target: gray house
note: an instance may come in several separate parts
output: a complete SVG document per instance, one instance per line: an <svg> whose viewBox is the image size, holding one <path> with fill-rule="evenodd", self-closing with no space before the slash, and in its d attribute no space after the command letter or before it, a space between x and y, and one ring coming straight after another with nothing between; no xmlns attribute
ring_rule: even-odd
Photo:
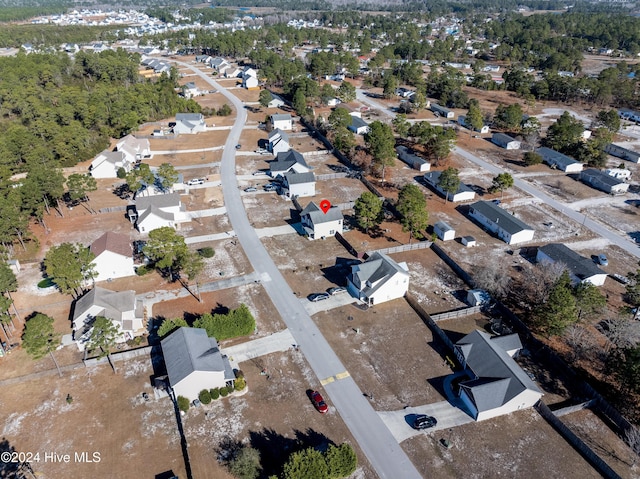
<svg viewBox="0 0 640 479"><path fill-rule="evenodd" d="M304 229L307 236L310 240L325 238L343 232L343 225L344 219L341 211L338 207L333 206L325 213L312 201L300 212L301 224Z"/></svg>
<svg viewBox="0 0 640 479"><path fill-rule="evenodd" d="M521 142L516 140L512 137L506 134L502 133L494 133L491 139L492 143L496 144L496 145L508 150L517 150L521 148Z"/></svg>
<svg viewBox="0 0 640 479"><path fill-rule="evenodd" d="M305 173L310 171L311 169L301 154L295 150L291 149L285 152L278 152L275 159L269 163L269 174L274 178L281 176L290 171L293 171L297 173Z"/></svg>
<svg viewBox="0 0 640 479"><path fill-rule="evenodd" d="M430 163L424 159L416 155L410 150L404 146L398 146L395 148L399 159L408 165L412 168L421 171L430 171Z"/></svg>
<svg viewBox="0 0 640 479"><path fill-rule="evenodd" d="M580 173L580 180L586 184L594 188L613 195L624 194L629 190L629 184L606 173L599 170L590 168L585 170Z"/></svg>
<svg viewBox="0 0 640 479"><path fill-rule="evenodd" d="M636 163L640 163L640 153L618 145L613 143L606 145L605 148L605 152L613 156L629 161Z"/></svg>
<svg viewBox="0 0 640 479"><path fill-rule="evenodd" d="M577 173L581 172L583 168L583 164L570 157L550 148L545 147L541 147L535 150L540 155L542 156L544 162L549 165L553 169L558 169L567 173Z"/></svg>
<svg viewBox="0 0 640 479"><path fill-rule="evenodd" d="M563 244L557 243L552 243L538 248L536 259L537 262L542 263L546 262L553 263L561 263L565 265L572 279L575 283L582 282L589 282L596 286L602 286L606 279L607 273L595 265L591 259L584 257L575 252Z"/></svg>
<svg viewBox="0 0 640 479"><path fill-rule="evenodd" d="M197 399L200 391L204 389L218 388L233 384L235 375L226 355L222 354L215 338L208 337L205 329L197 328L181 327L162 340L161 345L163 355L166 366L169 382L176 396L182 396L192 400Z"/></svg>
<svg viewBox="0 0 640 479"><path fill-rule="evenodd" d="M360 117L351 115L351 123L348 127L349 130L356 134L364 135L369 132L369 126L367 122Z"/></svg>
<svg viewBox="0 0 640 479"><path fill-rule="evenodd" d="M532 228L508 212L492 202L486 201L479 201L470 205L469 210L469 215L490 231L508 244L514 244L533 240L534 230Z"/></svg>
<svg viewBox="0 0 640 479"><path fill-rule="evenodd" d="M291 171L284 173L284 179L282 189L287 197L306 197L315 196L315 192L316 180L313 172L296 173L295 171Z"/></svg>
<svg viewBox="0 0 640 479"><path fill-rule="evenodd" d="M455 115L453 111L446 108L436 103L432 103L430 106L431 111L438 116L440 116L447 119L453 119Z"/></svg>

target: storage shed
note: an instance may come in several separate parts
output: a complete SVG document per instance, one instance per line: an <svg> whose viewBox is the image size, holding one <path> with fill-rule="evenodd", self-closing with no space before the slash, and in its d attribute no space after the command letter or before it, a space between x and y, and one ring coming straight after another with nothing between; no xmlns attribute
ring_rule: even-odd
<svg viewBox="0 0 640 479"><path fill-rule="evenodd" d="M437 236L437 237L443 241L453 240L455 237L455 230L449 225L445 221L440 221L434 224L434 232Z"/></svg>

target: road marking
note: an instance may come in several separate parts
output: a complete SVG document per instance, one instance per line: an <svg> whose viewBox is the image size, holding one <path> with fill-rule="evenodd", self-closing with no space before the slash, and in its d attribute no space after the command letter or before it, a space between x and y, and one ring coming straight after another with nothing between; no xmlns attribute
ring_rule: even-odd
<svg viewBox="0 0 640 479"><path fill-rule="evenodd" d="M327 384L331 383L335 381L335 378L332 376L329 377L320 381L321 385L325 386Z"/></svg>
<svg viewBox="0 0 640 479"><path fill-rule="evenodd" d="M350 377L350 375L348 371L344 371L344 372L336 374L335 377L335 378L339 380L342 379L346 379L344 378Z"/></svg>

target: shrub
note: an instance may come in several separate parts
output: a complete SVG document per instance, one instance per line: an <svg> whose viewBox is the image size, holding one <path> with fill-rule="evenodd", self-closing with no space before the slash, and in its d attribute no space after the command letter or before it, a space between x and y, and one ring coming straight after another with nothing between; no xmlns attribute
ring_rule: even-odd
<svg viewBox="0 0 640 479"><path fill-rule="evenodd" d="M209 337L214 337L219 341L251 334L255 329L256 325L255 320L248 308L245 304L241 304L237 309L231 311L227 314L213 314L206 313L194 322L193 326L197 328L205 328Z"/></svg>
<svg viewBox="0 0 640 479"><path fill-rule="evenodd" d="M214 389L210 389L210 395L213 401L219 399L220 395L220 393L219 388L212 388Z"/></svg>
<svg viewBox="0 0 640 479"><path fill-rule="evenodd" d="M229 394L229 391L227 387L225 386L226 387L222 387L218 390L220 391L220 396L225 397Z"/></svg>
<svg viewBox="0 0 640 479"><path fill-rule="evenodd" d="M350 476L357 469L357 457L355 452L349 444L345 443L338 446L332 445L330 444L325 454L325 458L329 471L329 477L334 478L341 478Z"/></svg>
<svg viewBox="0 0 640 479"><path fill-rule="evenodd" d="M188 327L187 321L182 318L175 318L173 319L166 319L162 322L157 331L157 335L161 338L165 337L167 335L177 329L181 327Z"/></svg>
<svg viewBox="0 0 640 479"><path fill-rule="evenodd" d="M204 258L212 258L215 254L215 250L211 247L205 247L198 249L198 254Z"/></svg>
<svg viewBox="0 0 640 479"><path fill-rule="evenodd" d="M259 477L260 473L260 454L256 449L245 447L243 447L228 464L229 471L236 477L242 479L255 479Z"/></svg>
<svg viewBox="0 0 640 479"><path fill-rule="evenodd" d="M232 113L232 109L231 108L227 103L223 104L217 112L217 116L228 116Z"/></svg>
<svg viewBox="0 0 640 479"><path fill-rule="evenodd" d="M177 401L178 406L179 410L186 413L189 409L190 405L190 401L186 398L182 396L178 396Z"/></svg>
<svg viewBox="0 0 640 479"><path fill-rule="evenodd" d="M122 179L126 178L127 174L126 170L122 167L119 167L117 170L117 178Z"/></svg>
<svg viewBox="0 0 640 479"><path fill-rule="evenodd" d="M51 287L55 285L51 278L47 277L48 278L45 278L39 282L38 281L37 287L43 289Z"/></svg>
<svg viewBox="0 0 640 479"><path fill-rule="evenodd" d="M153 270L143 265L139 266L138 267L135 271L137 276L143 276L149 273L149 272Z"/></svg>
<svg viewBox="0 0 640 479"><path fill-rule="evenodd" d="M199 399L202 404L209 404L212 400L209 390L205 389L199 393Z"/></svg>
<svg viewBox="0 0 640 479"><path fill-rule="evenodd" d="M246 379L245 381L244 377L239 377L237 378L236 378L234 386L235 391L242 391L246 386Z"/></svg>

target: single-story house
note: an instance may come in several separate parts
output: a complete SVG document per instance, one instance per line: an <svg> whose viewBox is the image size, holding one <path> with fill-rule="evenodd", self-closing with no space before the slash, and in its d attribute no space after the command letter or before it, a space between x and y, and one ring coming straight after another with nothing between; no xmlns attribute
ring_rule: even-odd
<svg viewBox="0 0 640 479"><path fill-rule="evenodd" d="M437 237L443 241L446 241L455 239L455 229L443 221L439 221L435 223L433 228L434 232L437 236Z"/></svg>
<svg viewBox="0 0 640 479"><path fill-rule="evenodd" d="M519 150L521 147L521 142L516 140L512 137L503 133L493 133L491 141L498 146L499 146L508 150Z"/></svg>
<svg viewBox="0 0 640 479"><path fill-rule="evenodd" d="M206 126L204 116L200 113L177 113L175 124L172 131L176 134L195 134L206 130Z"/></svg>
<svg viewBox="0 0 640 479"><path fill-rule="evenodd" d="M286 152L290 150L290 142L289 137L287 133L279 129L274 129L269 133L267 141L267 150L275 155Z"/></svg>
<svg viewBox="0 0 640 479"><path fill-rule="evenodd" d="M283 174L284 178L282 189L287 197L306 197L315 196L315 191L316 181L314 173L310 171L302 173L298 173L294 171L290 171Z"/></svg>
<svg viewBox="0 0 640 479"><path fill-rule="evenodd" d="M640 153L613 143L612 143L605 146L605 152L613 156L629 161L636 163L640 163Z"/></svg>
<svg viewBox="0 0 640 479"><path fill-rule="evenodd" d="M446 108L436 103L432 103L429 108L432 112L438 116L440 116L447 119L453 119L455 115L453 111Z"/></svg>
<svg viewBox="0 0 640 479"><path fill-rule="evenodd" d="M275 159L269 163L269 174L274 178L281 176L290 171L293 171L297 173L305 173L311 171L311 169L300 152L296 152L298 151L291 149L285 152L278 152Z"/></svg>
<svg viewBox="0 0 640 479"><path fill-rule="evenodd" d="M492 336L477 329L460 340L455 344L455 352L469 378L459 384L459 396L476 421L484 420L534 406L544 394L512 357L523 347L517 334L498 336Z"/></svg>
<svg viewBox="0 0 640 479"><path fill-rule="evenodd" d="M278 129L286 131L292 130L293 126L293 120L290 114L274 114L270 116L270 124L272 130Z"/></svg>
<svg viewBox="0 0 640 479"><path fill-rule="evenodd" d="M129 161L126 154L121 151L102 151L92 162L90 166L90 174L95 178L117 178L117 171L122 167L128 174L133 168L133 162Z"/></svg>
<svg viewBox="0 0 640 479"><path fill-rule="evenodd" d="M595 286L602 286L606 279L607 273L601 269L590 259L582 256L569 248L565 244L557 243L553 243L539 247L536 256L537 263L546 263L544 262L554 263L558 262L564 264L574 283L583 282L589 282Z"/></svg>
<svg viewBox="0 0 640 479"><path fill-rule="evenodd" d="M285 104L284 100L279 96L275 94L272 93L272 98L269 102L267 106L267 107L272 108L279 108L284 106Z"/></svg>
<svg viewBox="0 0 640 479"><path fill-rule="evenodd" d="M472 289L467 292L466 300L469 305L472 306L484 305L490 303L492 299L490 295L487 291L480 289Z"/></svg>
<svg viewBox="0 0 640 479"><path fill-rule="evenodd" d="M179 193L170 193L168 194L136 197L135 206L137 217L136 222L136 226L141 233L145 233L161 227L169 226L177 229L179 221L179 216L183 209Z"/></svg>
<svg viewBox="0 0 640 479"><path fill-rule="evenodd" d="M610 169L606 169L605 172L608 175L614 178L622 180L629 180L631 177L631 172L629 169L623 168L612 168Z"/></svg>
<svg viewBox="0 0 640 479"><path fill-rule="evenodd" d="M583 164L570 157L552 149L545 147L536 148L537 153L542 156L544 162L548 164L552 169L556 168L567 173L577 173L581 172L583 168Z"/></svg>
<svg viewBox="0 0 640 479"><path fill-rule="evenodd" d="M137 300L135 291L131 290L118 292L112 291L97 286L75 301L73 313L73 337L80 350L84 350L85 344L89 339L95 318L101 315L112 321L120 333L117 338L116 342L123 342L145 333L143 303Z"/></svg>
<svg viewBox="0 0 640 479"><path fill-rule="evenodd" d="M145 138L141 139L137 138L130 134L129 134L119 140L116 145L115 150L122 152L126 155L128 161L133 163L144 158L149 158L151 154L150 144L149 140Z"/></svg>
<svg viewBox="0 0 640 479"><path fill-rule="evenodd" d="M241 79L242 77L242 87L246 89L257 89L259 86L259 82L256 76L245 73L243 73Z"/></svg>
<svg viewBox="0 0 640 479"><path fill-rule="evenodd" d="M363 135L367 134L369 131L369 126L367 122L360 117L351 115L351 123L348 127L348 131L349 130L356 134Z"/></svg>
<svg viewBox="0 0 640 479"><path fill-rule="evenodd" d="M463 246L468 247L473 247L477 245L476 239L472 236L467 235L469 236L464 236L461 238L461 242Z"/></svg>
<svg viewBox="0 0 640 479"><path fill-rule="evenodd" d="M433 171L425 174L423 178L427 185L435 190L444 197L446 195L451 202L472 201L475 197L475 191L460 181L457 191L453 193L447 193L437 184L442 173L441 171Z"/></svg>
<svg viewBox="0 0 640 479"><path fill-rule="evenodd" d="M347 111L347 112L350 116L355 117L361 118L362 117L362 113L360 109L360 107L354 106L346 103L342 103L337 108L343 109Z"/></svg>
<svg viewBox="0 0 640 479"><path fill-rule="evenodd" d="M515 244L533 240L534 230L529 226L509 212L501 208L493 202L489 201L479 201L470 205L469 210L469 215L490 231L508 244Z"/></svg>
<svg viewBox="0 0 640 479"><path fill-rule="evenodd" d="M312 201L300 212L301 224L310 240L313 240L333 236L337 233L342 233L344 220L342 212L337 206L333 206L325 213Z"/></svg>
<svg viewBox="0 0 640 479"><path fill-rule="evenodd" d="M199 393L204 389L220 388L228 385L232 385L235 379L235 374L226 355L222 354L215 338L208 337L206 330L201 328L180 327L161 340L161 346L170 386L171 386L176 397L182 396L192 401L198 398Z"/></svg>
<svg viewBox="0 0 640 479"><path fill-rule="evenodd" d="M415 154L411 150L404 146L398 146L395 148L399 159L408 165L412 168L421 171L430 171L430 163L424 159L420 157Z"/></svg>
<svg viewBox="0 0 640 479"><path fill-rule="evenodd" d="M403 297L407 292L409 284L409 272L406 263L397 263L388 256L375 251L364 263L353 265L351 273L347 278L347 288L351 295L370 305L378 304L387 301Z"/></svg>
<svg viewBox="0 0 640 479"><path fill-rule="evenodd" d="M471 127L466 124L466 116L462 115L460 115L457 120L459 125L465 127L463 128L471 129ZM488 125L484 125L479 129L472 129L482 134L484 134L489 133L490 129Z"/></svg>
<svg viewBox="0 0 640 479"><path fill-rule="evenodd" d="M90 250L95 256L93 262L95 270L98 274L95 280L100 281L135 275L132 243L128 236L108 231L103 234L91 244Z"/></svg>
<svg viewBox="0 0 640 479"><path fill-rule="evenodd" d="M606 173L596 169L590 168L580 172L580 180L586 184L594 188L613 195L624 194L628 191L630 185L621 180L609 175Z"/></svg>

